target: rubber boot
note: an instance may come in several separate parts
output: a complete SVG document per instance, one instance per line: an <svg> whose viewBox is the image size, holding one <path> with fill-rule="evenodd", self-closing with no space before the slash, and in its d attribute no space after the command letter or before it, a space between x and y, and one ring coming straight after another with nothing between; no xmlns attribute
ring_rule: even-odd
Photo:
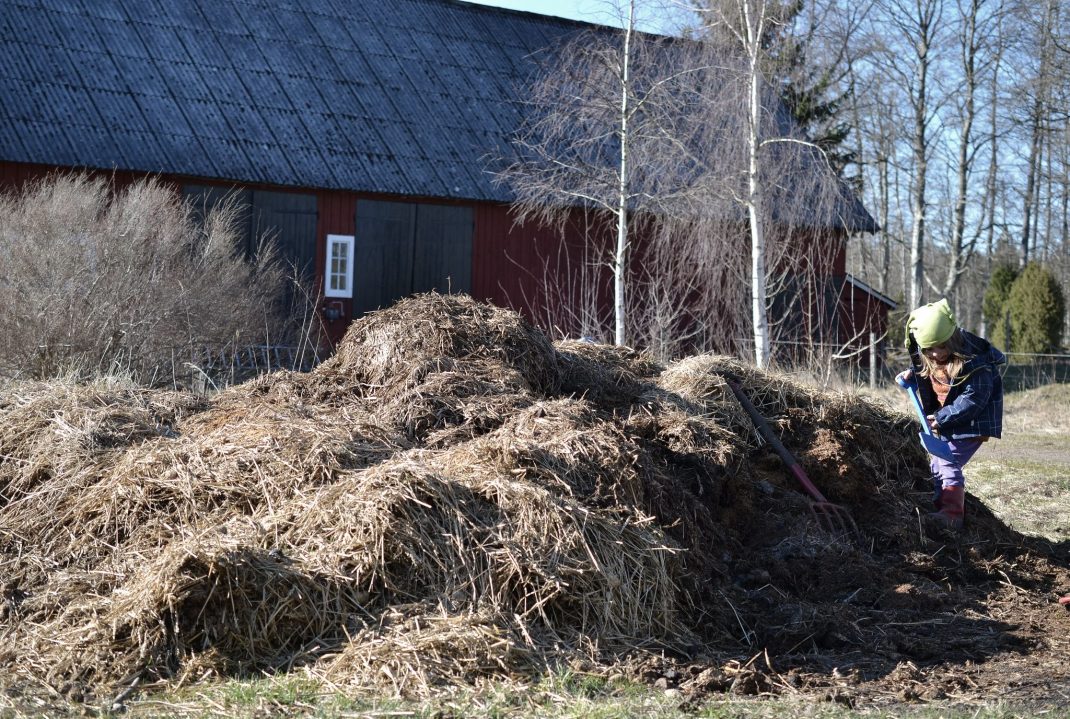
<svg viewBox="0 0 1070 719"><path fill-rule="evenodd" d="M930 527L937 530L949 530L957 532L963 530L964 518L964 505L965 497L964 486L943 486L939 498L939 511L926 515L926 524Z"/></svg>

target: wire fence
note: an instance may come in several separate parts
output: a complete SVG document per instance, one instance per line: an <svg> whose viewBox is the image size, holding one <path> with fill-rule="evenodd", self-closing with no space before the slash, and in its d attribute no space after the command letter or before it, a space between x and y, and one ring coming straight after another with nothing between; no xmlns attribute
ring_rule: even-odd
<svg viewBox="0 0 1070 719"><path fill-rule="evenodd" d="M1044 354L1006 353L1007 363L1001 369L1005 391L1020 391L1057 383L1070 383L1070 354ZM877 385L887 385L894 380L895 373L909 367L905 352L890 353L877 371ZM869 383L869 373L866 368L844 366L844 371L853 375L860 382Z"/></svg>
<svg viewBox="0 0 1070 719"><path fill-rule="evenodd" d="M239 383L259 375L281 370L310 371L324 358L309 350L288 345L259 344L243 346L228 346L224 348L202 348L193 354L188 365L191 388L198 391L208 391ZM1009 391L1019 391L1055 383L1070 383L1070 354L1041 354L1007 353L1008 363L1002 370L1005 389ZM907 367L905 352L894 351L882 357L876 365L876 382L871 384L871 368L867 362L859 363L854 356L837 358L829 353L832 368L846 382L861 385L887 385L893 381L896 373ZM829 345L826 350L833 351L833 346Z"/></svg>
<svg viewBox="0 0 1070 719"><path fill-rule="evenodd" d="M1036 354L1008 353L1008 362L1003 377L1005 389L1017 391L1055 383L1070 383L1070 354Z"/></svg>
<svg viewBox="0 0 1070 719"><path fill-rule="evenodd" d="M273 344L257 344L241 346L229 345L222 348L203 347L193 352L186 366L189 371L189 386L195 391L209 391L239 383L260 375L282 370L308 372L325 358L307 348Z"/></svg>
<svg viewBox="0 0 1070 719"><path fill-rule="evenodd" d="M775 347L780 358L779 367L809 370L811 374L833 374L846 384L875 387L890 386L896 374L910 366L905 349L899 344L875 338L869 347L856 347L854 351L846 351L842 345L826 343L776 342ZM1008 363L1001 368L1005 390L1020 391L1055 383L1070 383L1070 354L1062 353L1032 354L1024 353L1006 353Z"/></svg>

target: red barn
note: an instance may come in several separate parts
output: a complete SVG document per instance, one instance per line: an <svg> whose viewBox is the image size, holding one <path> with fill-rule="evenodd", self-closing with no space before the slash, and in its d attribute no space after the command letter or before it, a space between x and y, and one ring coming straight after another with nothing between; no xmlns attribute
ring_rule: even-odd
<svg viewBox="0 0 1070 719"><path fill-rule="evenodd" d="M121 180L147 174L159 175L195 201L209 206L231 191L247 209L249 242L269 228L276 235L286 258L314 278L330 337L338 339L351 319L416 291L468 292L477 298L520 309L536 292L543 252L581 239L579 233L513 223L508 189L494 183L484 160L506 145L521 119L518 94L536 66L533 58L590 26L583 23L448 0L168 0L162 3L139 0L40 0L0 3L0 184L13 185L60 167L109 172ZM854 199L842 214L849 230L873 230L873 220ZM841 255L828 270L854 298L863 286L849 283L842 269ZM850 333L858 323L850 302L842 318Z"/></svg>

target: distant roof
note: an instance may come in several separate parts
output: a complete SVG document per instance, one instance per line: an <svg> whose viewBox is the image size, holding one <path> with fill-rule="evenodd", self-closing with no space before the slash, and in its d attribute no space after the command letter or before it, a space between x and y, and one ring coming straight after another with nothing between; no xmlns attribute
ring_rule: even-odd
<svg viewBox="0 0 1070 719"><path fill-rule="evenodd" d="M486 158L504 148L520 122L517 94L537 66L533 56L592 26L586 23L450 0L0 0L0 160L66 166L139 171L284 186L507 202L512 196L485 171Z"/></svg>
<svg viewBox="0 0 1070 719"><path fill-rule="evenodd" d="M870 295L879 301L887 305L892 310L898 309L898 303L874 288L860 279L848 273L845 277L846 282L866 293Z"/></svg>

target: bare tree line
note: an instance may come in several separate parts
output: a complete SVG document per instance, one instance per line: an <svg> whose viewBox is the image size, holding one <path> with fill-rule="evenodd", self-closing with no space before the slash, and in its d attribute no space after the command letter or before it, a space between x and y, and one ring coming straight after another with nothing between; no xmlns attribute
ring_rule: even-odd
<svg viewBox="0 0 1070 719"><path fill-rule="evenodd" d="M623 42L588 36L565 52L566 61L546 69L530 99L539 119L522 132L520 157L504 175L518 186L525 214L561 220L578 206L606 208L617 219L616 253L610 258L596 251L591 263L607 262L614 274L614 342L648 341L663 347L667 327L705 345L752 355L761 366L779 336L771 309L808 265L786 227L835 227L838 188L811 170L822 154L777 116L778 101L797 83L819 76L840 110L833 120L850 128L843 153L854 159L845 171L877 221L880 230L855 236L848 245L848 269L883 293L912 306L947 295L966 324L984 331L980 302L994 264L1044 262L1070 287L1070 27L1067 0L796 0L669 0L643 9L677 28L668 38L635 32L636 0L617 4L625 29ZM644 226L643 235L658 238L642 259L645 278L626 286L633 244L628 222ZM805 47L805 65L777 66L775 44L786 39ZM808 185L783 192L791 165L807 165ZM588 155L583 162L561 161L581 147ZM718 318L725 331L703 326L702 316ZM694 296L713 279L718 292ZM741 298L748 297L748 316L741 314Z"/></svg>
<svg viewBox="0 0 1070 719"><path fill-rule="evenodd" d="M1069 286L1067 206L1070 195L1070 59L1066 0L874 0L849 7L862 21L853 25L830 26L824 39L835 51L847 46L850 108L865 201L878 218L883 231L852 244L851 265L883 291L915 305L942 296L950 297L968 323L983 330L979 303L994 262L1010 262L1022 267L1033 260L1045 263Z"/></svg>
<svg viewBox="0 0 1070 719"><path fill-rule="evenodd" d="M645 345L670 356L686 349L717 349L753 357L759 366L769 363L772 344L789 338L813 345L820 338L803 327L826 326L836 294L831 288L815 288L820 268L837 252L851 199L824 154L793 125L780 100L776 78L771 76L765 45L769 27L782 21L780 4L756 0L688 9L694 26L686 37L649 35L635 31L636 1L624 4L622 32L591 31L559 51L530 89L527 118L500 177L516 192L521 218L594 228L581 253L568 253L568 268L547 257L546 295L556 295L549 324L590 326L600 296L577 279L597 277L596 267L607 268L613 277L612 316L593 325L612 324L612 342ZM590 212L613 218L613 242L607 237L605 223L576 221Z"/></svg>

